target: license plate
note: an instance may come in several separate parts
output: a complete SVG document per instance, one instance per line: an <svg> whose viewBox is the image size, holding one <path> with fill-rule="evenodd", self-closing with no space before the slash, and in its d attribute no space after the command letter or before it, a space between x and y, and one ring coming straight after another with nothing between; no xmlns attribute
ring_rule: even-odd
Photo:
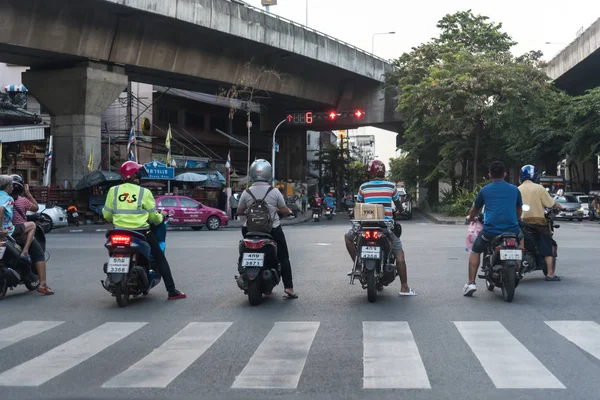
<svg viewBox="0 0 600 400"><path fill-rule="evenodd" d="M564 212L565 216L573 216L573 213L567 213L569 212L565 213Z"/></svg>
<svg viewBox="0 0 600 400"><path fill-rule="evenodd" d="M313 214L313 218L317 218L320 216L317 214Z"/></svg>
<svg viewBox="0 0 600 400"><path fill-rule="evenodd" d="M129 271L130 257L110 257L107 268L107 273L128 273Z"/></svg>
<svg viewBox="0 0 600 400"><path fill-rule="evenodd" d="M79 217L79 214L78 213L74 213L71 215L75 218Z"/></svg>
<svg viewBox="0 0 600 400"><path fill-rule="evenodd" d="M260 267L264 266L264 258L265 254L263 253L244 253L243 255L242 262L242 266L245 267Z"/></svg>
<svg viewBox="0 0 600 400"><path fill-rule="evenodd" d="M522 251L520 250L500 250L500 259L503 260L521 260L522 258Z"/></svg>
<svg viewBox="0 0 600 400"><path fill-rule="evenodd" d="M332 213L330 211L326 211L325 213L326 215L330 215Z"/></svg>
<svg viewBox="0 0 600 400"><path fill-rule="evenodd" d="M0 259L2 259L5 253L6 249L7 248L3 246L1 247L0 248Z"/></svg>
<svg viewBox="0 0 600 400"><path fill-rule="evenodd" d="M381 255L381 251L380 247L374 246L362 246L361 251L361 258L366 259L380 259Z"/></svg>

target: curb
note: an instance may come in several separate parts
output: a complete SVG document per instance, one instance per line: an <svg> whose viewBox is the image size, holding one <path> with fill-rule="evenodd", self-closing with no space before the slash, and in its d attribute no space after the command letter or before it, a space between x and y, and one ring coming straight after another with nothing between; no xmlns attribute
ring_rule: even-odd
<svg viewBox="0 0 600 400"><path fill-rule="evenodd" d="M442 225L465 225L465 221L461 219L443 219L445 218L440 219L433 215L428 213L421 210L413 210L416 211L425 218L431 222Z"/></svg>
<svg viewBox="0 0 600 400"><path fill-rule="evenodd" d="M110 228L95 228L91 229L73 228L57 228L59 229L54 229L47 234L73 234L82 233L91 234L106 233ZM282 226L289 226L298 225L306 222L312 219L308 217L303 218L297 218L288 222L282 221ZM226 229L241 229L243 225L228 225L219 228L219 230ZM179 231L188 230L188 228L180 227L170 227L166 230L171 231Z"/></svg>

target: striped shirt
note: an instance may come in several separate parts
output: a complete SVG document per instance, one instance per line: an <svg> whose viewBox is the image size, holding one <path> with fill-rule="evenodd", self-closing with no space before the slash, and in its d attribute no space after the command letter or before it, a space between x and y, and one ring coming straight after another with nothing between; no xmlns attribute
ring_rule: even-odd
<svg viewBox="0 0 600 400"><path fill-rule="evenodd" d="M385 219L393 219L393 210L392 206L393 202L399 200L399 194L396 187L392 182L381 180L373 180L362 184L358 192L358 201L367 204L382 204L385 209Z"/></svg>

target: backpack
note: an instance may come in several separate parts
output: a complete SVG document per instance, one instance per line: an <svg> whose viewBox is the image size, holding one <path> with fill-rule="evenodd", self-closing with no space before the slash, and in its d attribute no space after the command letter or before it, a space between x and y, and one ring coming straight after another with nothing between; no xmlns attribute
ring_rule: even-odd
<svg viewBox="0 0 600 400"><path fill-rule="evenodd" d="M269 187L263 199L258 200L248 188L246 191L253 199L253 203L248 208L246 212L248 232L257 232L270 233L272 229L273 223L269 209L265 199L273 188L274 187Z"/></svg>

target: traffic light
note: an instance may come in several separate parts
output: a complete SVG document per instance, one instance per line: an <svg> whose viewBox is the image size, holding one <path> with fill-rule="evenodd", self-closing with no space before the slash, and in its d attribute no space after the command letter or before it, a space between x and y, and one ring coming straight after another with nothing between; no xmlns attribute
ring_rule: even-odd
<svg viewBox="0 0 600 400"><path fill-rule="evenodd" d="M328 115L330 120L335 120L337 117L337 113L333 111L331 111Z"/></svg>
<svg viewBox="0 0 600 400"><path fill-rule="evenodd" d="M365 113L360 110L356 110L354 113L355 117L359 119L364 115L364 114Z"/></svg>

